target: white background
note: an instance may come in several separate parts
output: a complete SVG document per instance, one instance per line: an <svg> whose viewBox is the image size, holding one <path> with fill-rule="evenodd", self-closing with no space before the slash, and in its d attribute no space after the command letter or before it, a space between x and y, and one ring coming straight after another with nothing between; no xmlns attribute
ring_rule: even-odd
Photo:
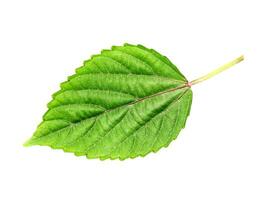
<svg viewBox="0 0 267 200"><path fill-rule="evenodd" d="M84 1L28 1L1 0L0 5L0 85L1 92L0 103L0 150L1 154L0 165L0 199L38 199L42 200L57 199L114 199L118 200L155 199L207 200L244 199L267 200L267 124L266 110L267 40L267 31L266 27L267 13L266 1L252 0L236 0L169 1L127 0L113 1L90 0ZM169 57L179 68L190 81L227 62L242 54L245 54L245 61L220 75L193 87L194 96L191 113L186 126L178 138L166 149L162 149L156 154L150 154L146 157L123 161L109 161L89 160L46 147L37 147L25 148L21 145L30 137L39 123L52 94L59 89L59 84L88 58L93 54L99 53L101 49L125 43L143 44Z"/></svg>

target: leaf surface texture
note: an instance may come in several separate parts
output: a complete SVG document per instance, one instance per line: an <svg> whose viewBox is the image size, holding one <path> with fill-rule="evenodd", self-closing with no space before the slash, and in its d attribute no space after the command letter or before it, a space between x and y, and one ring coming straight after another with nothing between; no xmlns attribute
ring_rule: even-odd
<svg viewBox="0 0 267 200"><path fill-rule="evenodd" d="M163 147L167 147L171 141L175 139L185 124L190 111L192 99L192 92L190 88L187 84L187 80L177 68L165 57L153 50L140 45L134 45L126 44L123 46L115 46L110 50L104 50L98 55L93 56L77 69L75 74L69 77L67 81L61 84L61 88L58 92L54 93L52 101L48 103L48 111L43 115L43 120L33 135L32 138L25 143L26 146L37 145L49 146L55 149L62 149L67 152L72 152L79 156L83 155L88 158L113 159L119 159L134 158L138 156L144 156L151 152L155 152Z"/></svg>

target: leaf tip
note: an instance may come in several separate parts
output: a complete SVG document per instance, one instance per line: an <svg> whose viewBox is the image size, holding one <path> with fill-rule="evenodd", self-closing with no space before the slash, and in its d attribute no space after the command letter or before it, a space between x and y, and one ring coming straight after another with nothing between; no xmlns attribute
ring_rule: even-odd
<svg viewBox="0 0 267 200"><path fill-rule="evenodd" d="M23 145L25 147L29 147L35 145L32 137L26 141Z"/></svg>
<svg viewBox="0 0 267 200"><path fill-rule="evenodd" d="M23 144L24 147L27 147L32 146L31 141L31 139L28 140L24 143Z"/></svg>

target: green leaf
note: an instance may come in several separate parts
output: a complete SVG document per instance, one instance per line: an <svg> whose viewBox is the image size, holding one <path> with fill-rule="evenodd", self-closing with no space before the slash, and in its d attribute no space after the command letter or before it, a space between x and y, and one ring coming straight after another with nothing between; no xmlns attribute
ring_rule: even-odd
<svg viewBox="0 0 267 200"><path fill-rule="evenodd" d="M61 84L61 89L53 95L53 99L48 105L48 111L43 115L43 120L30 140L25 143L25 146L38 145L42 145L49 146L55 149L62 149L67 152L72 152L76 155L84 155L88 158L113 159L119 159L134 158L138 156L144 156L151 152L155 152L163 147L167 147L170 142L174 140L185 125L189 113L192 100L192 92L187 80L176 67L168 59L157 52L140 45L134 45L126 44L123 46L115 46L110 50L103 50L100 55L94 55L91 59L84 62L83 66L77 69L75 74L69 77L67 81Z"/></svg>

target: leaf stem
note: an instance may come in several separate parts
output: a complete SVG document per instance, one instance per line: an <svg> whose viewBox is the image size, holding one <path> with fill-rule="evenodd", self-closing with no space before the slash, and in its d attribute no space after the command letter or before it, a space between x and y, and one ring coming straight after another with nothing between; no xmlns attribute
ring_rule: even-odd
<svg viewBox="0 0 267 200"><path fill-rule="evenodd" d="M244 60L244 56L242 54L241 56L225 64L218 68L203 76L192 81L188 83L188 86L191 86L204 81L224 71L232 67L236 64L237 64L242 61Z"/></svg>

